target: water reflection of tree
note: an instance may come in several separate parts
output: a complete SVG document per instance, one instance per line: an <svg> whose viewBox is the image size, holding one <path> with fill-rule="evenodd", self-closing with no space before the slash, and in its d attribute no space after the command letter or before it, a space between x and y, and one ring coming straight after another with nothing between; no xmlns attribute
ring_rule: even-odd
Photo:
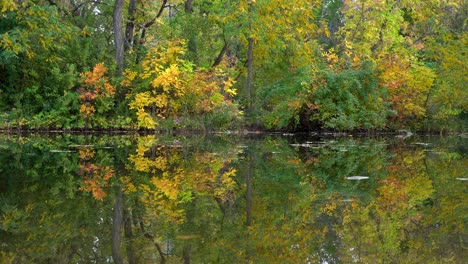
<svg viewBox="0 0 468 264"><path fill-rule="evenodd" d="M63 136L57 139L34 137L2 141L0 155L2 182L0 207L2 211L0 236L2 261L8 259L17 263L96 262L121 259L123 263L144 263L164 260L168 263L236 263L248 261L255 263L291 263L314 262L345 263L354 261L412 263L457 263L464 259L466 243L466 195L464 182L455 179L464 176L467 164L466 156L444 146L427 148L422 145L394 144L386 145L384 141L340 139L293 143L280 137L241 139L226 136L220 140L209 137L138 137L79 137ZM110 169L115 173L105 182L99 180L103 174L82 173L82 169L91 164ZM105 195L96 197L92 192L83 192L87 180L95 177ZM369 175L369 180L351 181L344 178L353 175ZM82 145L92 145L93 156L85 155Z"/></svg>
<svg viewBox="0 0 468 264"><path fill-rule="evenodd" d="M434 150L421 147L410 147L406 144L396 144L391 146L390 150L394 155L388 166L388 174L386 178L379 181L371 202L359 205L346 213L343 217L343 225L339 230L344 242L340 254L345 262L357 259L363 262L376 262L417 263L458 263L465 259L463 249L466 242L465 232L466 214L461 211L460 199L466 199L466 195L463 190L454 180L461 172L454 168L462 166L466 161L461 159L451 164L444 162L442 157L447 153L445 149ZM440 152L443 156L433 155L434 151ZM346 251L353 248L354 255ZM447 196L451 196L450 202L446 201ZM454 212L454 208L460 208L459 212ZM444 206L440 206L443 201L447 202Z"/></svg>
<svg viewBox="0 0 468 264"><path fill-rule="evenodd" d="M68 263L77 258L84 262L101 261L107 256L98 245L108 244L109 239L105 236L108 224L106 207L89 196L79 191L80 184L82 179L77 173L79 169L79 156L70 145L82 145L86 143L84 137L57 136L56 138L31 135L27 137L12 137L1 142L6 147L0 156L3 164L9 164L1 168L2 180L4 175L10 178L8 189L2 190L1 201L2 234L0 239L2 244L1 253L3 263Z"/></svg>
<svg viewBox="0 0 468 264"><path fill-rule="evenodd" d="M232 178L236 172L231 164L238 157L236 148L227 149L218 145L206 145L202 147L198 145L190 145L197 141L174 140L169 141L159 140L151 136L139 138L136 153L129 155L128 176L121 177L123 185L122 186L127 208L123 213L128 212L133 217L127 217L128 227L138 227L132 232L142 234L148 241L147 246L139 247L139 252L135 254L137 259L143 259L156 250L160 253L157 259L164 262L174 258L183 258L188 262L192 246L190 241L192 237L201 237L193 229L194 221L190 225L186 224L194 213L200 213L196 208L200 203L205 206L209 204L209 208L203 208L201 214L207 214L208 218L222 215L224 208L233 198L236 185ZM170 246L175 242L177 236L182 238L176 247Z"/></svg>

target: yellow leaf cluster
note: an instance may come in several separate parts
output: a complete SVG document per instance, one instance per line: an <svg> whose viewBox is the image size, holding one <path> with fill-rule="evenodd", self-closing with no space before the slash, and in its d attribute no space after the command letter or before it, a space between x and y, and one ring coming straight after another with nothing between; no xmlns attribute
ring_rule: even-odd
<svg viewBox="0 0 468 264"><path fill-rule="evenodd" d="M162 178L152 177L151 180L152 184L167 197L172 200L176 200L179 193L178 187L176 181L175 183L172 179Z"/></svg>
<svg viewBox="0 0 468 264"><path fill-rule="evenodd" d="M168 68L163 71L154 79L153 78L152 84L154 88L161 88L163 93L168 93L173 92L174 96L178 97L183 95L185 93L184 88L184 83L182 73L179 68L176 64L171 64Z"/></svg>
<svg viewBox="0 0 468 264"><path fill-rule="evenodd" d="M1 0L0 3L1 7L2 5L1 13L10 11L11 12L17 9L17 6L14 0Z"/></svg>
<svg viewBox="0 0 468 264"><path fill-rule="evenodd" d="M122 86L127 87L131 86L133 79L134 81L138 74L138 72L137 71L133 71L129 69L126 69L123 74L124 77L121 83Z"/></svg>
<svg viewBox="0 0 468 264"><path fill-rule="evenodd" d="M397 111L397 119L403 119L409 117L423 117L425 114L425 109L424 105L427 93L432 85L436 77L435 73L431 69L416 62L411 61L407 58L401 57L397 55L390 55L382 59L379 69L381 70L380 79L380 84L387 87L390 94L390 103L392 104L392 108Z"/></svg>
<svg viewBox="0 0 468 264"><path fill-rule="evenodd" d="M94 106L93 106L88 103L84 103L86 104L81 104L80 109L80 113L83 117L88 118L94 114L96 110L95 110Z"/></svg>

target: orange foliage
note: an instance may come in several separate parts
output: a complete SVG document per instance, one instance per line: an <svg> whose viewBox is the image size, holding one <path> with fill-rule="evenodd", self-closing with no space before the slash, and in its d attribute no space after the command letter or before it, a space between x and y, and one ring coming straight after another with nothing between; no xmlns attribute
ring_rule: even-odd
<svg viewBox="0 0 468 264"><path fill-rule="evenodd" d="M92 104L96 99L101 98L111 97L115 94L115 90L113 86L109 82L108 78L104 76L108 69L102 64L100 63L95 65L93 71L87 72L81 74L83 81L83 86L78 90L81 103L80 110L80 115L86 120L93 116L96 111L96 107Z"/></svg>

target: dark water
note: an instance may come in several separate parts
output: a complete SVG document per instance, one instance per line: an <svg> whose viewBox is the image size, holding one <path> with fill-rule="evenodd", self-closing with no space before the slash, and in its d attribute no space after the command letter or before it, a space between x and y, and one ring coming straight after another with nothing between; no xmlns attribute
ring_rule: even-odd
<svg viewBox="0 0 468 264"><path fill-rule="evenodd" d="M0 135L0 263L315 263L466 263L468 244L467 226L468 142L467 137L411 137L406 139L388 138L330 138L269 135L244 136L226 135L196 136L106 136L86 135L24 136Z"/></svg>

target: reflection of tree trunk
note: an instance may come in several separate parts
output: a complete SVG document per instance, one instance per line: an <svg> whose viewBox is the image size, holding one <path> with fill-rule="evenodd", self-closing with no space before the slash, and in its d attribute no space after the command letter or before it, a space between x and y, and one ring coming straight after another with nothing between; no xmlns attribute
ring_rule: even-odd
<svg viewBox="0 0 468 264"><path fill-rule="evenodd" d="M249 226L251 225L251 180L253 165L253 154L249 152L248 163L248 167L246 175L246 225Z"/></svg>
<svg viewBox="0 0 468 264"><path fill-rule="evenodd" d="M159 244L155 241L153 236L147 232L145 230L144 224L142 219L140 217L139 220L139 225L141 230L146 238L150 240L153 243L157 250L161 258L161 263L164 264L166 259L165 260L164 254Z"/></svg>
<svg viewBox="0 0 468 264"><path fill-rule="evenodd" d="M112 255L114 263L119 264L123 264L123 260L120 247L122 238L121 237L121 229L123 222L123 215L122 194L121 189L118 187L116 191L115 203L114 206L113 219L112 234L111 236L112 242L111 246L112 250Z"/></svg>
<svg viewBox="0 0 468 264"><path fill-rule="evenodd" d="M126 247L128 262L130 264L136 264L137 262L134 253L132 245L133 232L132 231L132 222L131 217L128 212L124 210L125 219L124 226L124 232L126 240Z"/></svg>
<svg viewBox="0 0 468 264"><path fill-rule="evenodd" d="M247 163L248 161L247 169L245 177L246 191L246 223L245 221L246 228L245 263L252 263L252 257L253 253L251 247L250 240L249 235L250 237L249 229L248 227L252 225L252 200L251 187L252 183L251 181L253 169L253 153L251 149L248 153L248 158Z"/></svg>
<svg viewBox="0 0 468 264"><path fill-rule="evenodd" d="M74 249L74 245L71 245L65 244L60 247L59 248L56 253L57 255L52 258L53 259L48 259L48 263L65 264L71 263L72 260L76 252Z"/></svg>
<svg viewBox="0 0 468 264"><path fill-rule="evenodd" d="M183 250L183 254L184 264L190 264L190 258L191 244L187 245L186 245Z"/></svg>
<svg viewBox="0 0 468 264"><path fill-rule="evenodd" d="M223 218L225 216L226 212L226 210L223 202L221 198L217 197L214 198L223 214Z"/></svg>
<svg viewBox="0 0 468 264"><path fill-rule="evenodd" d="M185 7L185 12L189 13L193 13L193 8L192 4L193 0L186 0L184 5Z"/></svg>

